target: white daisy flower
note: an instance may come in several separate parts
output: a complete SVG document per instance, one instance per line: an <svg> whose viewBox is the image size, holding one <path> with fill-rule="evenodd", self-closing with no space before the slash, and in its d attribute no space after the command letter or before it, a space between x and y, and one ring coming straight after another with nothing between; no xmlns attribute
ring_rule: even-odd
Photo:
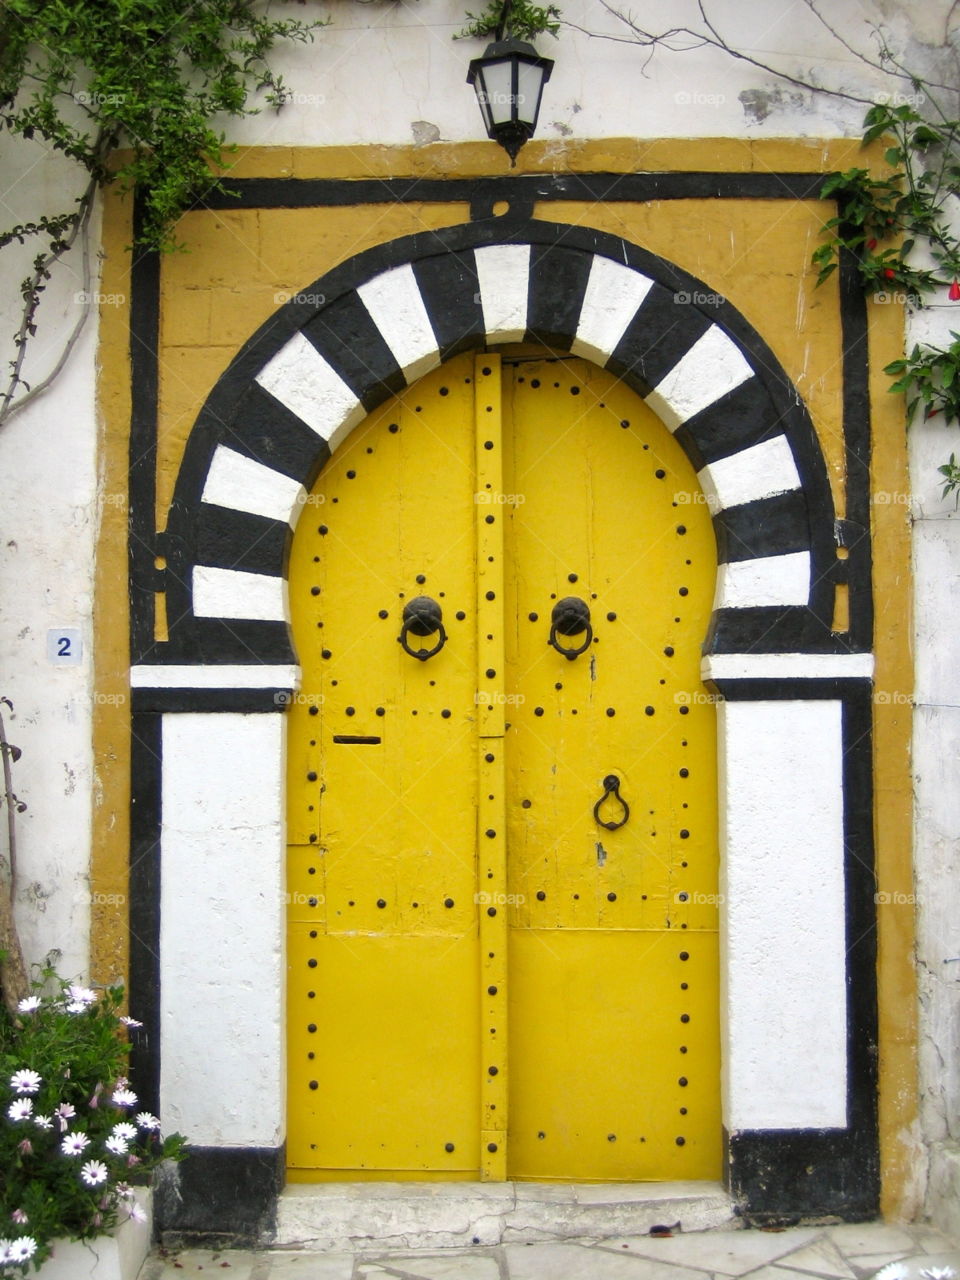
<svg viewBox="0 0 960 1280"><path fill-rule="evenodd" d="M0 1265L11 1260L9 1253L12 1243L11 1239L0 1238Z"/></svg>
<svg viewBox="0 0 960 1280"><path fill-rule="evenodd" d="M144 1210L138 1203L135 1202L130 1205L128 1212L129 1218L135 1222L142 1223L147 1222L147 1216Z"/></svg>
<svg viewBox="0 0 960 1280"><path fill-rule="evenodd" d="M24 1210L17 1208L11 1214L11 1220L18 1224L26 1224L29 1220L28 1216Z"/></svg>
<svg viewBox="0 0 960 1280"><path fill-rule="evenodd" d="M108 1151L115 1155L125 1155L128 1151L128 1142L123 1137L114 1135L107 1138L105 1142L105 1146Z"/></svg>
<svg viewBox="0 0 960 1280"><path fill-rule="evenodd" d="M7 1114L10 1119L15 1122L25 1120L31 1116L33 1109L33 1101L29 1098L21 1098L12 1102L8 1109Z"/></svg>
<svg viewBox="0 0 960 1280"><path fill-rule="evenodd" d="M958 1272L951 1266L945 1267L933 1267L922 1269L919 1275L926 1280L956 1280Z"/></svg>
<svg viewBox="0 0 960 1280"><path fill-rule="evenodd" d="M80 1155L89 1144L89 1139L82 1131L77 1133L69 1134L61 1141L61 1153L68 1156Z"/></svg>
<svg viewBox="0 0 960 1280"><path fill-rule="evenodd" d="M76 1014L87 1011L88 1005L81 1002L71 1001L65 1005L67 1013Z"/></svg>
<svg viewBox="0 0 960 1280"><path fill-rule="evenodd" d="M42 1078L38 1073L30 1069L20 1069L10 1077L10 1086L17 1094L32 1094L38 1091Z"/></svg>
<svg viewBox="0 0 960 1280"><path fill-rule="evenodd" d="M52 1121L50 1116L37 1114L33 1116L33 1123L39 1128L43 1130L48 1130L52 1128Z"/></svg>
<svg viewBox="0 0 960 1280"><path fill-rule="evenodd" d="M96 1186L106 1181L109 1171L106 1165L100 1161L92 1160L82 1166L81 1172L81 1176L84 1182L89 1186Z"/></svg>
<svg viewBox="0 0 960 1280"><path fill-rule="evenodd" d="M144 1112L136 1115L136 1122L139 1127L146 1130L151 1131L159 1130L161 1121L150 1113Z"/></svg>
<svg viewBox="0 0 960 1280"><path fill-rule="evenodd" d="M41 1005L41 998L37 996L32 996L20 1000L18 1004L18 1010L24 1013L35 1012Z"/></svg>
<svg viewBox="0 0 960 1280"><path fill-rule="evenodd" d="M22 1263L30 1259L37 1250L37 1241L29 1236L23 1236L11 1241L7 1251L7 1260L14 1263Z"/></svg>
<svg viewBox="0 0 960 1280"><path fill-rule="evenodd" d="M119 1199L133 1199L135 1193L132 1187L128 1184L124 1182L120 1182L116 1184L115 1190Z"/></svg>
<svg viewBox="0 0 960 1280"><path fill-rule="evenodd" d="M134 1106L137 1102L137 1095L126 1088L117 1088L113 1094L113 1102L119 1106Z"/></svg>
<svg viewBox="0 0 960 1280"><path fill-rule="evenodd" d="M134 1124L127 1122L119 1122L112 1128L112 1136L120 1137L129 1142L137 1137L137 1129Z"/></svg>
<svg viewBox="0 0 960 1280"><path fill-rule="evenodd" d="M142 1027L143 1023L131 1017L125 1015L120 1017L119 1020L125 1026L136 1028Z"/></svg>
<svg viewBox="0 0 960 1280"><path fill-rule="evenodd" d="M70 1002L86 1005L92 1004L97 998L96 993L92 990L72 983L67 990L67 995Z"/></svg>

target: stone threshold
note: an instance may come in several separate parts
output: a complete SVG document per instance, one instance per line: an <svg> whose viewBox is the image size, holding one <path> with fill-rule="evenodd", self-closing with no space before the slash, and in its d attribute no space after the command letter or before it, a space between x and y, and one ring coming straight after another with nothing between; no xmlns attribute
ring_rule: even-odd
<svg viewBox="0 0 960 1280"><path fill-rule="evenodd" d="M739 1227L732 1200L721 1184L709 1182L638 1183L623 1184L487 1183L474 1182L430 1183L361 1182L288 1185L279 1198L275 1247L306 1250L351 1251L462 1248L466 1246L545 1242L644 1235L660 1225L685 1233Z"/></svg>

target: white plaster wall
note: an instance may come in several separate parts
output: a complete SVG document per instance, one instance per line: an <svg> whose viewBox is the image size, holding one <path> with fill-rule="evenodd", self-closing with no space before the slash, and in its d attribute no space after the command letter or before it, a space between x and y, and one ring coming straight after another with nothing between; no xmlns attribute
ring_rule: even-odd
<svg viewBox="0 0 960 1280"><path fill-rule="evenodd" d="M826 701L719 702L718 709L721 872L721 995L724 1122L728 1130L844 1128L847 1122L844 842L843 824L841 703Z"/></svg>
<svg viewBox="0 0 960 1280"><path fill-rule="evenodd" d="M164 715L162 733L164 822L161 843L161 1112L166 1130L186 1133L195 1146L276 1146L282 1141L285 1076L283 1049L285 966L285 830L283 812L286 758L283 714L180 713Z"/></svg>
<svg viewBox="0 0 960 1280"><path fill-rule="evenodd" d="M484 136L473 92L465 83L469 60L482 54L486 41L451 38L464 27L464 10L483 8L456 0L323 0L305 7L291 2L274 8L297 18L323 17L331 20L312 45L296 46L277 60L293 98L281 110L228 129L242 143L321 145L343 142L395 143L474 140ZM545 90L538 136L559 141L568 137L827 136L857 132L865 106L813 95L681 34L649 61L643 46L621 42L631 31L598 0L571 0L560 4L564 21L559 38L537 37L537 49L556 63ZM854 60L805 4L754 0L707 0L706 9L719 34L746 54L814 84L823 84L869 99L874 91L891 88L887 76ZM897 49L907 47L915 61L927 66L932 56L923 43L942 44L950 5L943 0L930 0L918 15L905 4L871 0L843 0L821 9L854 46L873 57L872 26L883 26ZM636 25L657 33L684 26L704 32L696 0L639 0L609 7L630 13Z"/></svg>
<svg viewBox="0 0 960 1280"><path fill-rule="evenodd" d="M97 325L92 315L55 392L32 403L0 431L0 694L14 702L15 716L2 708L9 738L24 754L13 767L13 790L29 807L17 819L17 919L28 962L39 962L52 948L61 951L60 972L70 976L87 974L90 908L87 874L94 786L91 745L93 560L98 513L94 371ZM36 146L1 136L0 149L0 221L6 226L65 208L79 191L72 165ZM24 376L34 382L54 361L81 308L75 296L82 287L79 262L73 261L50 282ZM35 246L2 250L0 262L0 374L5 375L14 351L8 337L19 325L19 280L28 274ZM48 630L66 626L80 629L84 651L80 666L53 666L47 656ZM0 850L7 855L6 815L0 823ZM96 221L93 266L96 280Z"/></svg>

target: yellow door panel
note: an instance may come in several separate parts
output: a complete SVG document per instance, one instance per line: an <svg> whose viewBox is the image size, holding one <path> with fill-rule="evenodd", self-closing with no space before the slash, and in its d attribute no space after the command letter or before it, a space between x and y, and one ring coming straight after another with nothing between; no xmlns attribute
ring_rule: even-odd
<svg viewBox="0 0 960 1280"><path fill-rule="evenodd" d="M304 508L290 560L291 605L304 685L290 711L288 811L290 1146L292 1168L379 1171L400 1177L478 1168L478 1017L475 818L477 806L474 411L473 360L456 360L374 414L335 452ZM399 642L406 604L426 595L440 606L446 643L427 661L414 656L435 646L440 634L421 636L405 629L407 652Z"/></svg>
<svg viewBox="0 0 960 1280"><path fill-rule="evenodd" d="M511 1066L509 1164L511 1176L518 1179L624 1181L717 1178L721 1156L716 1094L719 1079L715 934L670 935L662 931L516 929L511 932Z"/></svg>
<svg viewBox="0 0 960 1280"><path fill-rule="evenodd" d="M289 725L289 1151L292 1177L618 1180L717 1177L720 1166L717 961L717 856L714 710L699 680L699 656L711 609L716 557L710 520L690 464L658 419L611 375L580 361L490 355L454 359L372 415L336 453L306 503L291 555L291 607L304 676ZM441 610L443 629L404 627L404 609L425 595Z"/></svg>
<svg viewBox="0 0 960 1280"><path fill-rule="evenodd" d="M506 739L509 812L511 1091L508 1166L512 1176L580 1178L716 1177L720 1168L716 1014L690 1023L689 993L664 975L693 929L705 931L714 957L717 919L716 799L714 710L702 692L698 660L712 605L716 556L708 509L683 499L699 491L689 460L655 415L609 374L579 361L519 363L507 397L512 430L505 437L505 488L517 497L509 511L506 610L513 620L506 656L517 698ZM699 1077L701 1134L694 1142L678 1127L675 1062L679 1030L707 1068ZM583 627L549 641L558 601L578 601ZM552 1108L553 1138L536 1139L549 1129L542 1107ZM716 1010L715 959L707 986ZM625 1144L613 1118L619 1113L630 1135Z"/></svg>

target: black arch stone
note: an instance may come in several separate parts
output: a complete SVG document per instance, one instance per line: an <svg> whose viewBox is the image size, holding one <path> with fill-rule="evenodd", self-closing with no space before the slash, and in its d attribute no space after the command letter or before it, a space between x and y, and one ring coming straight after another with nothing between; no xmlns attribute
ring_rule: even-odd
<svg viewBox="0 0 960 1280"><path fill-rule="evenodd" d="M787 493L721 510L714 517L714 529L717 537L719 558L726 563L808 550L810 543L810 535L806 504L802 491L796 490Z"/></svg>
<svg viewBox="0 0 960 1280"><path fill-rule="evenodd" d="M594 255L551 245L533 245L531 251L530 282L527 325L529 338L560 349L569 349L575 336Z"/></svg>
<svg viewBox="0 0 960 1280"><path fill-rule="evenodd" d="M694 296L695 290L670 290L654 283L631 321L607 364L608 368L619 375L629 374L640 394L646 396L680 360L711 326L715 319L694 305L675 301L678 295Z"/></svg>
<svg viewBox="0 0 960 1280"><path fill-rule="evenodd" d="M245 389L222 436L221 443L300 482L309 481L305 486L309 489L320 467L329 455L318 435L300 419L257 383L252 381Z"/></svg>
<svg viewBox="0 0 960 1280"><path fill-rule="evenodd" d="M403 373L389 347L357 293L350 293L333 300L305 325L302 332L355 394L368 412L387 397L402 390L406 383Z"/></svg>
<svg viewBox="0 0 960 1280"><path fill-rule="evenodd" d="M704 466L737 453L753 445L786 433L789 427L763 383L754 376L738 386L680 426L674 434L698 471Z"/></svg>
<svg viewBox="0 0 960 1280"><path fill-rule="evenodd" d="M414 274L434 330L442 360L483 345L485 338L483 314L479 296L479 282L474 253L470 250L461 253L434 255L413 263Z"/></svg>

